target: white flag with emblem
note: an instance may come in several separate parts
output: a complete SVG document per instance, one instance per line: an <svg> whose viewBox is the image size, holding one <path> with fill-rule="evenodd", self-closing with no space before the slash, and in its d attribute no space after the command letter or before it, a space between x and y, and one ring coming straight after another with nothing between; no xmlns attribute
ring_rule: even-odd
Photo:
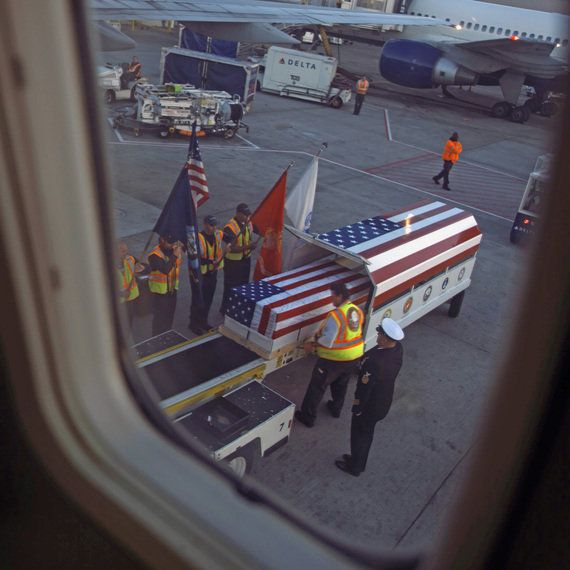
<svg viewBox="0 0 570 570"><path fill-rule="evenodd" d="M307 232L310 227L316 187L318 170L318 158L314 157L311 163L301 178L292 190L288 192L285 204L285 211L292 224L296 229Z"/></svg>

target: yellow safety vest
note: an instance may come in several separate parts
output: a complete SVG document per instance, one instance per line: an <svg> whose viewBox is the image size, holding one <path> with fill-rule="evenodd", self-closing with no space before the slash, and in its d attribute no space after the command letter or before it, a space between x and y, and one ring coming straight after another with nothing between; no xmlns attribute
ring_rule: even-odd
<svg viewBox="0 0 570 570"><path fill-rule="evenodd" d="M251 237L253 233L253 226L249 221L242 230L235 218L232 218L223 229L230 228L233 234L237 237L232 244L236 246L249 245L251 242ZM228 251L225 256L226 260L237 261L250 257L251 252L244 253L243 251L235 253L230 251Z"/></svg>
<svg viewBox="0 0 570 570"><path fill-rule="evenodd" d="M365 96L369 87L369 82L366 80L362 80L362 79L357 82L356 87L357 89L357 93Z"/></svg>
<svg viewBox="0 0 570 570"><path fill-rule="evenodd" d="M331 348L324 347L317 344L316 352L319 357L335 361L352 361L361 357L364 353L364 340L362 334L362 327L364 320L364 315L361 309L350 302L347 302L329 313L329 317L335 319L338 329L338 333Z"/></svg>
<svg viewBox="0 0 570 570"><path fill-rule="evenodd" d="M202 259L208 259L208 265L201 263L200 268L202 274L222 269L224 264L223 259L222 242L223 232L220 230L214 230L214 243L212 246L201 231L198 235L200 246L200 255Z"/></svg>
<svg viewBox="0 0 570 570"><path fill-rule="evenodd" d="M121 297L121 302L131 301L139 297L139 290L137 281L135 275L135 260L133 256L127 255L123 261L123 269L118 270L120 281L121 292L127 294Z"/></svg>
<svg viewBox="0 0 570 570"><path fill-rule="evenodd" d="M148 280L150 292L158 294L166 294L178 290L179 286L179 282L181 259L177 258L175 265L167 275L159 271L151 271ZM156 255L167 262L168 259L159 246L156 246L149 256Z"/></svg>

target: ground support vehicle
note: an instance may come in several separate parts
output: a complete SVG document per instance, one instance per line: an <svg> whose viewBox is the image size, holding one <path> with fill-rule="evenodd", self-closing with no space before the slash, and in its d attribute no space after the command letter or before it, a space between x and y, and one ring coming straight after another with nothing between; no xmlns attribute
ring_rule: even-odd
<svg viewBox="0 0 570 570"><path fill-rule="evenodd" d="M190 341L175 331L169 331L134 346L138 361L138 366L145 371L152 391L156 394L165 413L207 449L215 460L227 460L232 468L240 475L250 470L256 457L265 456L288 442L295 407L293 403L261 383L267 374L302 357L304 353L299 349L283 352L268 361L234 341L214 331Z"/></svg>
<svg viewBox="0 0 570 570"><path fill-rule="evenodd" d="M272 46L260 63L260 76L258 88L265 92L328 104L334 108L339 108L351 100L351 86L341 77L337 75L337 60L331 57Z"/></svg>
<svg viewBox="0 0 570 570"><path fill-rule="evenodd" d="M538 157L533 171L530 175L519 207L510 232L510 240L512 244L517 244L527 239L534 234L536 225L538 222L540 210L540 205L549 182L550 172L553 156L549 154Z"/></svg>
<svg viewBox="0 0 570 570"><path fill-rule="evenodd" d="M99 87L103 90L105 102L110 105L116 101L125 100L136 101L135 92L136 85L147 83L147 79L143 77L139 79L125 81L124 75L128 69L129 65L127 62L120 65L108 64L104 66L97 66Z"/></svg>
<svg viewBox="0 0 570 570"><path fill-rule="evenodd" d="M237 97L232 97L226 92L197 89L192 85L167 84L161 85L144 84L135 86L135 94L137 102L133 119L137 123L129 124L130 115L125 114L115 122L118 129L124 125L131 129L138 125L141 133L146 126L156 127L159 137L166 138L174 134L190 135L194 121L201 134L222 136L227 139L232 138L242 127L248 132L249 128L242 120L244 113L244 106Z"/></svg>
<svg viewBox="0 0 570 570"><path fill-rule="evenodd" d="M160 67L161 79L162 83L192 84L203 89L225 91L233 97L237 96L249 112L255 96L259 65L253 63L213 54L192 50L173 47L174 48L162 48Z"/></svg>
<svg viewBox="0 0 570 570"><path fill-rule="evenodd" d="M333 283L345 283L349 291L351 301L360 306L366 317L364 331L366 351L376 345L376 326L386 317L391 317L404 327L446 302L450 303L449 316L458 317L465 291L469 287L479 245L482 237L476 221L470 213L439 201L425 200L400 210L377 216L325 233L312 235L288 228L304 245L298 249L296 269L232 290L221 332L267 359L292 349L315 334L328 313L332 310L330 287Z"/></svg>

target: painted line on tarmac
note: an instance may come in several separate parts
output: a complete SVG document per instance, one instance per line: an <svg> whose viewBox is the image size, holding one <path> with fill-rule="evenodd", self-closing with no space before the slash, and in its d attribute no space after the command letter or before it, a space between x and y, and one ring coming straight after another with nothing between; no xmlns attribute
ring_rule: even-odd
<svg viewBox="0 0 570 570"><path fill-rule="evenodd" d="M145 142L143 141L130 141L124 140L119 142L115 141L107 141L107 144L116 145L144 146L165 148L175 147L188 148L188 144L176 143ZM258 147L234 146L217 146L200 144L200 149L202 150L251 150L249 151L262 150Z"/></svg>
<svg viewBox="0 0 570 570"><path fill-rule="evenodd" d="M389 116L388 111L387 109L383 109L384 113L385 129L386 133L386 137L388 141L392 142L393 140L391 129Z"/></svg>
<svg viewBox="0 0 570 570"><path fill-rule="evenodd" d="M113 128L113 120L110 118L107 119L107 120L111 127L119 142L123 143L125 142L122 136L118 130L119 129Z"/></svg>
<svg viewBox="0 0 570 570"><path fill-rule="evenodd" d="M388 140L391 142L419 150L421 150L434 155L440 156L440 153L419 146L394 139L391 134L390 123L386 122L387 136ZM473 162L469 161L465 159L461 159L461 162L498 174L526 182L527 180L518 176L502 171ZM368 104L367 106L375 108L384 111L385 115L385 122L388 121L387 114L387 109L373 104ZM388 131L390 135L388 138Z"/></svg>
<svg viewBox="0 0 570 570"><path fill-rule="evenodd" d="M256 149L260 149L260 147L256 145L244 137L237 133L236 132L236 137L237 137L252 147Z"/></svg>

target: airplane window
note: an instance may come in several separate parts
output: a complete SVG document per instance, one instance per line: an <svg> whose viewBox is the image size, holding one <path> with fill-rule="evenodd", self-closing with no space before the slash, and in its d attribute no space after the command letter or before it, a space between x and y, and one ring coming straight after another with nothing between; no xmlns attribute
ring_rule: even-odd
<svg viewBox="0 0 570 570"><path fill-rule="evenodd" d="M493 26L492 25L489 29L489 33L494 33L495 31L495 27Z"/></svg>
<svg viewBox="0 0 570 570"><path fill-rule="evenodd" d="M564 47L568 45L568 39L564 39L562 43L562 47L563 45Z"/></svg>
<svg viewBox="0 0 570 570"><path fill-rule="evenodd" d="M529 35L529 39L535 39L535 37L536 37L534 33L532 33Z"/></svg>
<svg viewBox="0 0 570 570"><path fill-rule="evenodd" d="M527 36L527 32L522 32L521 36L522 38L526 38Z"/></svg>
<svg viewBox="0 0 570 570"><path fill-rule="evenodd" d="M477 24L474 25L474 30L479 30L480 26L481 25L477 23Z"/></svg>
<svg viewBox="0 0 570 570"><path fill-rule="evenodd" d="M539 35L537 39L542 41L544 39L543 35Z"/></svg>
<svg viewBox="0 0 570 570"><path fill-rule="evenodd" d="M415 15L415 12L413 11L409 14L414 15Z"/></svg>
<svg viewBox="0 0 570 570"><path fill-rule="evenodd" d="M519 36L519 33L516 29L514 32L513 30L513 35L518 36Z"/></svg>
<svg viewBox="0 0 570 570"><path fill-rule="evenodd" d="M497 32L495 32L499 35L501 35L503 30L502 28L497 28Z"/></svg>
<svg viewBox="0 0 570 570"><path fill-rule="evenodd" d="M465 26L465 21L460 21L460 26L463 27Z"/></svg>
<svg viewBox="0 0 570 570"><path fill-rule="evenodd" d="M444 19L447 21L445 22L450 22L450 19L448 18Z"/></svg>
<svg viewBox="0 0 570 570"><path fill-rule="evenodd" d="M487 25L483 25L481 29L481 31L486 32L488 27Z"/></svg>
<svg viewBox="0 0 570 570"><path fill-rule="evenodd" d="M550 43L552 42L552 38L551 36L547 36L546 41Z"/></svg>
<svg viewBox="0 0 570 570"><path fill-rule="evenodd" d="M472 25L471 21L470 23L469 21L466 26L467 29L471 29Z"/></svg>
<svg viewBox="0 0 570 570"><path fill-rule="evenodd" d="M555 44L559 44L561 40L559 39L561 38L555 38L554 42Z"/></svg>
<svg viewBox="0 0 570 570"><path fill-rule="evenodd" d="M511 35L511 31L510 29L506 29L504 34L505 36L509 36Z"/></svg>

